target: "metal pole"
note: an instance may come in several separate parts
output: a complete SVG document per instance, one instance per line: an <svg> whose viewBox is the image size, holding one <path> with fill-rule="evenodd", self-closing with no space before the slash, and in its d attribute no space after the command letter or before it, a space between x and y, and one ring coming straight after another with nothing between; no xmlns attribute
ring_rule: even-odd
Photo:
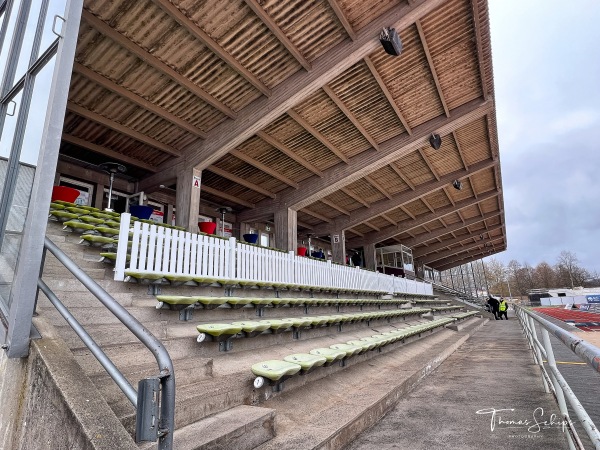
<svg viewBox="0 0 600 450"><path fill-rule="evenodd" d="M484 278L486 286L486 288L488 295L490 294L489 289L487 275L485 270L485 266L482 259L480 259L481 264L482 266Z"/></svg>
<svg viewBox="0 0 600 450"><path fill-rule="evenodd" d="M475 273L473 267L472 262L469 263L473 277L473 281L475 288L475 297L478 298L479 298L478 293L478 289L477 282L475 277Z"/></svg>
<svg viewBox="0 0 600 450"><path fill-rule="evenodd" d="M112 211L111 206L112 194L114 178L115 175L114 172L110 172L110 180L109 187L108 200L108 204L106 210L107 211Z"/></svg>
<svg viewBox="0 0 600 450"><path fill-rule="evenodd" d="M540 349L532 341L533 349L536 355L538 364L543 371L543 362L542 355ZM526 319L529 325L530 333L531 331L532 338L538 339L534 321L531 317L527 316ZM546 380L542 375L545 393L550 393L550 390ZM542 328L542 333L544 331ZM547 348L546 351L547 354Z"/></svg>

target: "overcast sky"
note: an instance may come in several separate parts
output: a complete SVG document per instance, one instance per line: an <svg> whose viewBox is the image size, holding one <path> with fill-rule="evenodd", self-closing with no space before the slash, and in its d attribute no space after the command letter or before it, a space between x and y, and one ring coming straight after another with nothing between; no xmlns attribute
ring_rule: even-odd
<svg viewBox="0 0 600 450"><path fill-rule="evenodd" d="M569 2L550 0L489 0L496 102L508 246L508 250L495 256L505 263L513 259L535 265L544 260L554 265L561 250L574 251L585 268L600 271L600 2L596 0L574 0Z"/></svg>

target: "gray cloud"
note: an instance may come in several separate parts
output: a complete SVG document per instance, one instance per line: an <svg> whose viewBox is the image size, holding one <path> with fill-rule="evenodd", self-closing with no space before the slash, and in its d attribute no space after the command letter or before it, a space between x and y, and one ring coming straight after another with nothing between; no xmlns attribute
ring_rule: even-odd
<svg viewBox="0 0 600 450"><path fill-rule="evenodd" d="M600 141L597 134L600 129L600 60L597 46L600 41L600 7L596 1L578 0L568 4L556 1L528 0L490 0L493 54L499 134L508 240L508 250L496 256L504 262L514 259L534 265L544 260L553 264L562 249L574 251L586 268L600 271Z"/></svg>

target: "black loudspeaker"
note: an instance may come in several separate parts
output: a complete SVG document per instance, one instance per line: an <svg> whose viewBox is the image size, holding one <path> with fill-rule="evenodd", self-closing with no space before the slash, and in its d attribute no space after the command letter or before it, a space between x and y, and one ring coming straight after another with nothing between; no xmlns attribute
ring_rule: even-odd
<svg viewBox="0 0 600 450"><path fill-rule="evenodd" d="M441 136L438 134L434 133L430 136L429 141L431 147L438 151L441 146L442 142Z"/></svg>
<svg viewBox="0 0 600 450"><path fill-rule="evenodd" d="M453 187L458 190L462 190L462 185L461 181L457 180L454 180L452 183Z"/></svg>
<svg viewBox="0 0 600 450"><path fill-rule="evenodd" d="M400 56L402 49L402 44L400 38L397 33L395 29L387 27L388 28L384 28L380 34L380 41L385 51L389 54L393 56Z"/></svg>

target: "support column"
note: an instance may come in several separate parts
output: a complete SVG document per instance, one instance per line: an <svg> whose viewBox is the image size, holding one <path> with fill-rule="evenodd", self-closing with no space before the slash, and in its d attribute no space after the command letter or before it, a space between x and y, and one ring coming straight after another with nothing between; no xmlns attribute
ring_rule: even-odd
<svg viewBox="0 0 600 450"><path fill-rule="evenodd" d="M275 247L287 251L292 251L296 252L297 248L297 211L289 208L286 208L275 211L274 217L275 227Z"/></svg>
<svg viewBox="0 0 600 450"><path fill-rule="evenodd" d="M372 270L376 270L376 261L375 244L368 244L363 247L364 259L364 265L366 269Z"/></svg>
<svg viewBox="0 0 600 450"><path fill-rule="evenodd" d="M101 210L103 209L103 203L104 189L104 185L102 184L96 184L95 196L93 204L93 206Z"/></svg>
<svg viewBox="0 0 600 450"><path fill-rule="evenodd" d="M344 230L334 232L331 236L332 256L333 262L346 265L345 231Z"/></svg>
<svg viewBox="0 0 600 450"><path fill-rule="evenodd" d="M201 187L201 170L194 168L183 168L178 174L177 178L176 193L176 222L177 226L185 227L189 232L198 232L198 227L197 223L198 221Z"/></svg>

